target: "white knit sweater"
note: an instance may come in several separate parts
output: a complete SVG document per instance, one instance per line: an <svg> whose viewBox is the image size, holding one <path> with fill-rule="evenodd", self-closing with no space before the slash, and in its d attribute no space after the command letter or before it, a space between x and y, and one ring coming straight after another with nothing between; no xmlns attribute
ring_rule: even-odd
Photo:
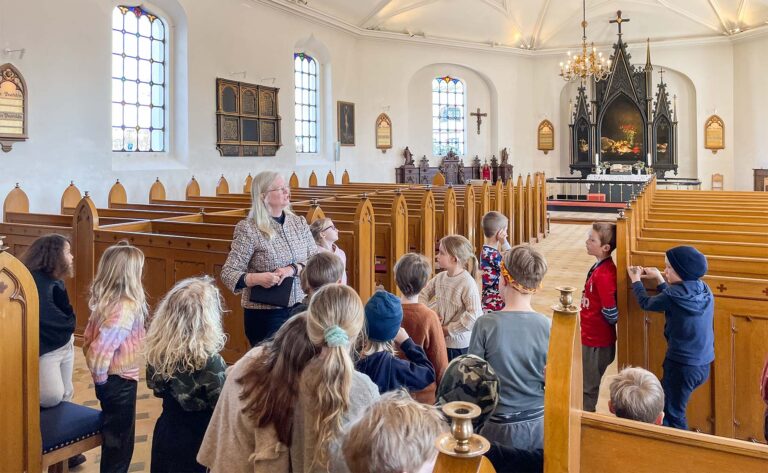
<svg viewBox="0 0 768 473"><path fill-rule="evenodd" d="M419 302L423 303L436 312L441 320L442 326L446 328L449 334L446 338L446 348L468 348L471 332L477 318L483 314L480 293L477 284L468 271L463 271L458 275L451 277L444 271L429 281L419 296Z"/></svg>

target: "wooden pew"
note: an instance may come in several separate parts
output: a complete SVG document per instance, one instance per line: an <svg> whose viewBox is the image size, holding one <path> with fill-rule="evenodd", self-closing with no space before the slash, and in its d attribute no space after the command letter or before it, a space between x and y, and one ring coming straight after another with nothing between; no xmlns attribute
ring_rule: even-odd
<svg viewBox="0 0 768 473"><path fill-rule="evenodd" d="M617 274L619 315L618 332L618 359L620 364L632 364L642 366L661 376L666 344L663 334L665 317L662 313L644 312L638 307L629 285L625 269L628 264L664 268L664 251L673 246L686 243L694 245L707 255L710 269L704 279L715 296L715 359L709 380L695 391L690 402L687 415L691 428L703 432L745 440L762 438L762 403L754 391L765 356L765 341L768 330L768 251L758 232L738 232L765 228L760 224L748 223L753 217L734 216L730 212L702 214L704 221L683 219L688 213L658 212L652 209L655 192L655 180L637 197L617 220ZM697 191L679 191L694 200ZM695 235L695 239L685 240L687 235Z"/></svg>
<svg viewBox="0 0 768 473"><path fill-rule="evenodd" d="M768 447L747 442L669 428L582 411L582 377L580 332L577 307L573 305L572 296L573 288L568 288L571 300L566 296L560 298L564 302L554 308L546 372L544 453L545 473L612 473L628 471L635 473L648 473L682 471L721 472L729 471L740 472L766 471L768 467Z"/></svg>

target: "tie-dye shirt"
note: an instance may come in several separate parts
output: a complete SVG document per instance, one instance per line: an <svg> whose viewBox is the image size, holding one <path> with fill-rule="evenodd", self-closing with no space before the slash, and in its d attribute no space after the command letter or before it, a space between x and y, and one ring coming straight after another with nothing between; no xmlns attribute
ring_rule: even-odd
<svg viewBox="0 0 768 473"><path fill-rule="evenodd" d="M502 310L505 306L504 300L500 294L499 289L500 269L502 258L501 253L495 248L484 244L481 252L480 267L482 274L482 306L484 311L489 312Z"/></svg>
<svg viewBox="0 0 768 473"><path fill-rule="evenodd" d="M127 379L139 381L139 374L138 355L142 347L145 336L144 317L143 310L128 302L119 302L113 306L110 313L98 320L92 315L87 324L84 334L83 351L95 384L102 384L106 382L108 375L117 375Z"/></svg>

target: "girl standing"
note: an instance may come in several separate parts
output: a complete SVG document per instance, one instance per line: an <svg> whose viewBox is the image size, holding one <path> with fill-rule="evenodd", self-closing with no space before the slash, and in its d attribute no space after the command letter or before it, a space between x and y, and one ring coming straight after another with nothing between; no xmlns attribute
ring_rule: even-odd
<svg viewBox="0 0 768 473"><path fill-rule="evenodd" d="M319 250L329 252L338 256L341 260L346 270L346 253L340 248L336 244L339 238L339 233L333 222L330 218L319 218L310 225L310 230ZM341 279L342 284L347 284L347 275L345 270Z"/></svg>
<svg viewBox="0 0 768 473"><path fill-rule="evenodd" d="M87 365L91 372L94 381L96 394L101 404L103 424L102 429L102 448L100 468L101 473L115 472L124 473L128 471L134 448L136 394L139 377L139 365L137 357L141 350L145 334L144 323L147 312L147 305L141 281L144 255L138 248L124 242L107 248L99 262L97 272L91 287L89 305L91 312L85 331L83 349Z"/></svg>

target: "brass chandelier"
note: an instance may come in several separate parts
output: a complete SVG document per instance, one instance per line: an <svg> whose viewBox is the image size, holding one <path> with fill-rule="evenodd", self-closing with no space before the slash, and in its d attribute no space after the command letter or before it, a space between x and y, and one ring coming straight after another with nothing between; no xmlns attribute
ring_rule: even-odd
<svg viewBox="0 0 768 473"><path fill-rule="evenodd" d="M568 59L566 63L560 62L560 76L567 82L579 80L585 82L590 76L596 81L605 80L610 73L611 64L611 60L606 60L601 53L597 53L593 42L588 49L587 43L586 30L587 25L586 16L586 0L583 0L583 19L581 23L583 32L582 41L582 53L572 56L570 50L568 53Z"/></svg>

